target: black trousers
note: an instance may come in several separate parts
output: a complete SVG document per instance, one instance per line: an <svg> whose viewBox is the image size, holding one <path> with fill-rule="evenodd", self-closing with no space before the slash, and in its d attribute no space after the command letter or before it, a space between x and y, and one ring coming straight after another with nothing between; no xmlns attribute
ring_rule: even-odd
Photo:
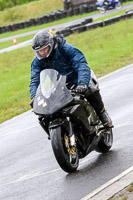
<svg viewBox="0 0 133 200"><path fill-rule="evenodd" d="M86 93L85 94L87 100L91 105L94 109L98 115L105 111L104 104L100 93L100 89L98 88L92 87L88 87L88 89Z"/></svg>

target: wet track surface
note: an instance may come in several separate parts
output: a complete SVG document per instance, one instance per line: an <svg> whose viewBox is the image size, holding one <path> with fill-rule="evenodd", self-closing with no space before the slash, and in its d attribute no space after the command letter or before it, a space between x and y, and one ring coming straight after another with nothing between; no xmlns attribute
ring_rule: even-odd
<svg viewBox="0 0 133 200"><path fill-rule="evenodd" d="M133 150L133 104L133 65L132 65L102 78L100 81L101 92L105 103L105 106L113 120L114 126L114 143L111 151L103 155L96 152L93 152L85 158L81 160L77 172L72 174L68 174L61 170L56 161L53 154L50 142L47 138L47 136L37 122L37 117L30 111L12 119L0 125L0 200L18 200L22 199L35 200L69 200L67 199L75 200L79 200L97 188L122 172L133 165L133 158L132 154Z"/></svg>

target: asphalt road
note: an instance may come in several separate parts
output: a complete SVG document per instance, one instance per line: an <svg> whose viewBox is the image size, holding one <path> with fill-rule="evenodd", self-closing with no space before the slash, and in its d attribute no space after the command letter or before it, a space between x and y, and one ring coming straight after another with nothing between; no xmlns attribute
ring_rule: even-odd
<svg viewBox="0 0 133 200"><path fill-rule="evenodd" d="M111 151L103 155L96 152L93 152L80 161L78 171L72 174L65 173L58 165L53 154L50 142L42 129L37 122L37 117L30 111L1 124L0 127L0 199L5 200L79 200L97 188L122 172L133 165L133 158L132 154L133 150L133 102L133 64L129 66L104 77L100 81L100 86L106 109L107 109L113 121L115 127L114 130L114 143Z"/></svg>

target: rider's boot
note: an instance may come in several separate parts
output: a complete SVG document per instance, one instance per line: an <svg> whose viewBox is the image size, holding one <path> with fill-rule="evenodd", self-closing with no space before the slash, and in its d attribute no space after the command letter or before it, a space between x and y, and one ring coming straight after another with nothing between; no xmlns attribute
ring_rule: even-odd
<svg viewBox="0 0 133 200"><path fill-rule="evenodd" d="M100 94L99 90L97 90L93 93L91 93L88 97L87 95L87 99L90 103L96 112L103 125L107 130L107 133L109 130L109 133L112 127L113 127L112 125L112 121L104 107L104 102L103 104L102 98Z"/></svg>
<svg viewBox="0 0 133 200"><path fill-rule="evenodd" d="M103 108L102 112L98 113L97 113L99 117L99 118L103 124L103 125L107 130L111 130L109 129L113 127L112 125L112 121L110 117L109 116L109 115L105 109Z"/></svg>

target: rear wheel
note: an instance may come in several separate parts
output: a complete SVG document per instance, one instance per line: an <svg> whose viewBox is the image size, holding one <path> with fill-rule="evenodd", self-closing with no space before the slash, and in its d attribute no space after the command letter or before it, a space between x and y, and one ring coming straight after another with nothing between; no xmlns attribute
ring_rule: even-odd
<svg viewBox="0 0 133 200"><path fill-rule="evenodd" d="M111 147L112 147L113 141L113 133L111 128L110 130L110 134L108 134L105 130L101 133L102 135L101 139L98 144L95 150L100 153L104 153L108 152Z"/></svg>
<svg viewBox="0 0 133 200"><path fill-rule="evenodd" d="M51 142L54 154L57 161L61 168L66 172L70 173L76 171L77 167L78 169L79 161L78 152L76 146L72 146L70 145L70 141L69 137L67 133L63 127L58 127L56 128L51 130L50 132Z"/></svg>

